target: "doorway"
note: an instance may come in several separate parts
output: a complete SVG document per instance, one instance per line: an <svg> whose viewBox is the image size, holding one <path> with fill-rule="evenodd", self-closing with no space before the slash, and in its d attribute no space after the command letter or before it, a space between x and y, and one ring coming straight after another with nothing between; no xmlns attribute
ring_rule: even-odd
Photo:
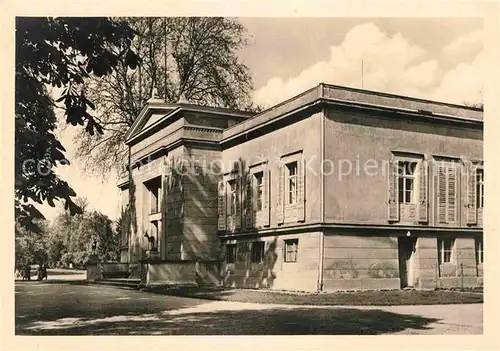
<svg viewBox="0 0 500 351"><path fill-rule="evenodd" d="M414 283L414 270L415 250L416 238L408 237L398 237L398 249L399 267L401 288L413 287Z"/></svg>

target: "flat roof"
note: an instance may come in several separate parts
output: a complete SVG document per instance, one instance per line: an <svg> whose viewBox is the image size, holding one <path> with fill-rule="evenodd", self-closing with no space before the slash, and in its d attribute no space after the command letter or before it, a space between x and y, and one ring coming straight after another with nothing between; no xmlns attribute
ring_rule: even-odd
<svg viewBox="0 0 500 351"><path fill-rule="evenodd" d="M455 121L476 122L483 122L483 110L478 108L399 95L321 83L317 86L265 110L260 113L249 118L224 130L223 135L223 141L256 128L281 116L319 102L325 102L376 109L383 109L414 114L420 114L426 118L447 119Z"/></svg>

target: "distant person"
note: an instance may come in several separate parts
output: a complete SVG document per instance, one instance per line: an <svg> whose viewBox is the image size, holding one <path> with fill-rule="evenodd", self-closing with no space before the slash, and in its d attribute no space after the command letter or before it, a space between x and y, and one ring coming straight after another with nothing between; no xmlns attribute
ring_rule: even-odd
<svg viewBox="0 0 500 351"><path fill-rule="evenodd" d="M38 280L40 281L44 279L47 279L47 267L45 263L43 264L39 264L38 273Z"/></svg>
<svg viewBox="0 0 500 351"><path fill-rule="evenodd" d="M31 268L29 264L25 264L23 268L23 280L31 280Z"/></svg>

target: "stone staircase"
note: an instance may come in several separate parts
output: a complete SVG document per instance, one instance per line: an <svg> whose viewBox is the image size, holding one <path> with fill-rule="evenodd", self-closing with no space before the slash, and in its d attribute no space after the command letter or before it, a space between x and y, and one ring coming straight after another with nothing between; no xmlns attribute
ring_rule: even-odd
<svg viewBox="0 0 500 351"><path fill-rule="evenodd" d="M139 289L140 279L134 278L105 278L107 279L98 280L91 283L101 285L107 285L126 288L135 289Z"/></svg>

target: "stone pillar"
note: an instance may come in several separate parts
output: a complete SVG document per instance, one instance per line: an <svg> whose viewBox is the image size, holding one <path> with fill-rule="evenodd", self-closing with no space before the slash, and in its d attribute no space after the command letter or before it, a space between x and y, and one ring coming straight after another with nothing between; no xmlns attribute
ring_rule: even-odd
<svg viewBox="0 0 500 351"><path fill-rule="evenodd" d="M102 280L102 274L101 265L97 256L98 255L90 255L86 264L86 270L87 278L86 276L87 281L95 281Z"/></svg>
<svg viewBox="0 0 500 351"><path fill-rule="evenodd" d="M432 289L438 287L439 281L438 272L437 241L436 237L418 237L416 244L416 262L415 266L416 270L415 275L416 281L415 288Z"/></svg>

